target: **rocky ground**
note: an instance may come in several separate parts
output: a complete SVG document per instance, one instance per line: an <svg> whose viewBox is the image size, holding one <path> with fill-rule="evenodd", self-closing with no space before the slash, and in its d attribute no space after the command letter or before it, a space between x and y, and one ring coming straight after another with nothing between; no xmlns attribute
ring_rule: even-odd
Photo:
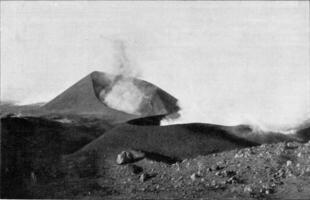
<svg viewBox="0 0 310 200"><path fill-rule="evenodd" d="M131 163L116 165L113 167L102 169L96 173L91 174L91 162L87 159L88 167L84 166L84 171L78 175L73 173L67 176L64 182L55 182L53 192L50 191L44 195L53 198L61 198L102 199L103 197L109 199L309 199L310 195L310 142L304 144L296 143L283 143L263 145L255 147L213 154L185 160L172 164L168 164L152 160L144 159ZM49 185L45 185L37 190L42 192ZM53 196L48 196L49 192ZM83 166L80 162L79 166Z"/></svg>
<svg viewBox="0 0 310 200"><path fill-rule="evenodd" d="M113 183L106 182L104 177L98 179L98 184L102 187L109 186L111 183L115 189L119 191L119 195L110 197L123 198L152 198L167 199L172 198L195 199L199 198L212 199L234 198L239 199L271 199L275 198L282 199L310 199L310 143L303 144L295 143L278 143L280 144L261 145L261 146L203 156L169 165L163 163L146 160L142 160L133 164L121 165L109 171L112 175L114 179ZM94 193L90 195L94 197L98 194Z"/></svg>

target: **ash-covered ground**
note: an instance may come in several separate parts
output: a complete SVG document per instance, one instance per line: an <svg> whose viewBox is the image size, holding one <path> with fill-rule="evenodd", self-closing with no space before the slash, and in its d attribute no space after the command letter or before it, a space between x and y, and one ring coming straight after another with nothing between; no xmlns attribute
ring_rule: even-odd
<svg viewBox="0 0 310 200"><path fill-rule="evenodd" d="M180 159L173 159L164 155L151 153L122 147L116 149L113 154L100 153L100 149L92 148L86 151L85 146L93 143L97 145L103 135L107 134L118 125L111 125L99 119L81 118L66 118L47 116L43 117L2 117L1 122L1 198L54 198L61 199L65 198L94 199L228 199L308 199L310 195L310 143L286 142L280 142L244 147ZM125 163L120 164L119 158L125 150L127 156L121 157ZM139 159L133 159L129 155L133 153Z"/></svg>

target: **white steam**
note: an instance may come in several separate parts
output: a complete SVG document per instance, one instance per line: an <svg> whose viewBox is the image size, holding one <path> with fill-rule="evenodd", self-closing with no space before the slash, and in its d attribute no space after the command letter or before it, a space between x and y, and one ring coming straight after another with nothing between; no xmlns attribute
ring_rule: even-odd
<svg viewBox="0 0 310 200"><path fill-rule="evenodd" d="M117 39L113 40L109 40L112 41L114 48L114 61L115 61L113 65L114 66L113 71L114 74L123 76L132 77L138 77L139 73L139 71L137 67L134 63L134 59L133 58L129 56L129 51L128 53L127 45L128 45L125 40L121 39Z"/></svg>
<svg viewBox="0 0 310 200"><path fill-rule="evenodd" d="M141 114L139 110L142 102L145 97L145 94L129 79L123 80L125 79L120 79L113 85L111 90L107 92L103 89L100 93L100 99L107 105L111 108L125 112L131 114L139 115Z"/></svg>
<svg viewBox="0 0 310 200"><path fill-rule="evenodd" d="M141 115L140 108L144 98L146 98L144 92L139 89L133 82L133 77L137 77L139 71L135 67L131 65L133 59L129 59L127 49L127 45L125 41L121 39L109 39L113 43L114 49L114 67L112 73L116 75L111 85L109 90L104 89L100 92L99 96L102 102L111 108L131 114L137 115Z"/></svg>

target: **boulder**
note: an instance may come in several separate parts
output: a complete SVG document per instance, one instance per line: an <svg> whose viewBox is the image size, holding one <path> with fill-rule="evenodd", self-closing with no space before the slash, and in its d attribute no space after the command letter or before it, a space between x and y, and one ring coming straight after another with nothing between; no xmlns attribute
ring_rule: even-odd
<svg viewBox="0 0 310 200"><path fill-rule="evenodd" d="M144 158L145 156L145 154L143 152L135 150L130 150L128 151L123 151L119 154L117 156L116 160L117 164L122 165L120 164L125 164L135 162Z"/></svg>
<svg viewBox="0 0 310 200"><path fill-rule="evenodd" d="M131 153L126 151L122 151L121 153L117 155L116 163L120 165L133 162L134 159L132 154Z"/></svg>

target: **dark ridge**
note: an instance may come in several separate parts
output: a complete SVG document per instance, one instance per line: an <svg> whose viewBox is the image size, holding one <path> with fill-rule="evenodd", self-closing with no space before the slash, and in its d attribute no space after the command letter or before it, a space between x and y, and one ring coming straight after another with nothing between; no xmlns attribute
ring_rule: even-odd
<svg viewBox="0 0 310 200"><path fill-rule="evenodd" d="M308 142L310 139L310 127L306 127L308 128L303 128L299 130L298 130L296 134L298 138L301 138L304 142Z"/></svg>
<svg viewBox="0 0 310 200"><path fill-rule="evenodd" d="M253 130L251 126L242 124L243 125L240 125L236 126L236 129L237 131L242 133L247 132L252 132Z"/></svg>
<svg viewBox="0 0 310 200"><path fill-rule="evenodd" d="M156 115L158 116L154 116L139 118L127 121L126 123L128 124L140 126L159 126L162 119L165 118L165 115Z"/></svg>
<svg viewBox="0 0 310 200"><path fill-rule="evenodd" d="M248 139L242 138L236 135L232 134L223 128L222 129L220 125L209 124L197 123L191 123L189 124L184 124L183 126L193 133L198 134L203 134L208 133L208 135L215 137L219 137L225 140L231 141L240 145L245 146L257 146L261 144L253 141L249 141Z"/></svg>

